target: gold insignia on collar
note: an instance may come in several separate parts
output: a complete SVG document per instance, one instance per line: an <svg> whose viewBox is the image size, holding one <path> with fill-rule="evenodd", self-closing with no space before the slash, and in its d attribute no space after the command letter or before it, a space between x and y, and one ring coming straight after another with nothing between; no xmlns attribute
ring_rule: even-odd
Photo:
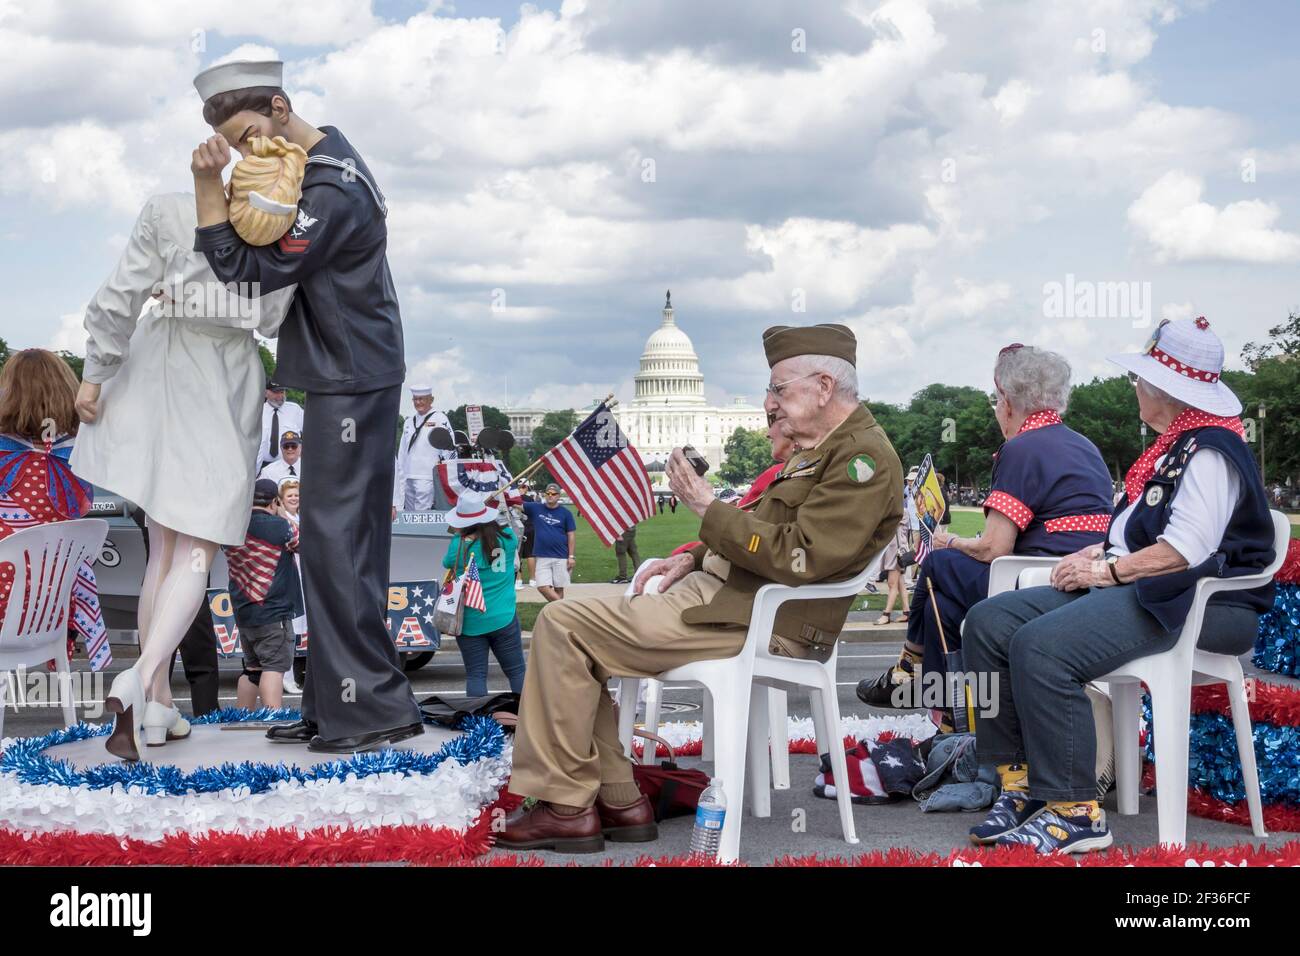
<svg viewBox="0 0 1300 956"><path fill-rule="evenodd" d="M758 534L752 534L747 546L747 550L751 553L756 553L758 550L760 542L760 538Z"/></svg>

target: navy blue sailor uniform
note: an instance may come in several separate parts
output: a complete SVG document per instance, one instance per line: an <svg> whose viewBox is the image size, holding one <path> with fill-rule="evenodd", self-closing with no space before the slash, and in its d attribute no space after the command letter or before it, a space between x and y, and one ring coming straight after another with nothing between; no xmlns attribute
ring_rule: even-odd
<svg viewBox="0 0 1300 956"><path fill-rule="evenodd" d="M394 480L393 433L405 373L402 329L397 296L386 258L386 204L366 163L335 127L323 126L324 138L309 151L295 225L276 243L256 248L243 242L229 222L196 229L196 245L222 282L257 282L261 295L297 282L298 289L279 335L275 381L307 391L304 424L300 566L312 624L302 712L326 740L417 724L421 716L387 628L386 608L391 536L390 508Z"/></svg>
<svg viewBox="0 0 1300 956"><path fill-rule="evenodd" d="M1013 553L1020 555L1063 556L1103 542L1112 514L1112 479L1098 450L1090 440L1066 426L1055 411L1039 411L1028 416L1017 434L1002 445L995 457L990 493L983 504L984 512L997 511L1013 522L1019 531ZM929 596L928 581L933 583L944 639L950 652L961 646L960 625L970 607L987 597L989 565L952 548L933 551L923 560L917 579L913 611L908 622L908 641L924 647L922 671L944 672L943 648Z"/></svg>

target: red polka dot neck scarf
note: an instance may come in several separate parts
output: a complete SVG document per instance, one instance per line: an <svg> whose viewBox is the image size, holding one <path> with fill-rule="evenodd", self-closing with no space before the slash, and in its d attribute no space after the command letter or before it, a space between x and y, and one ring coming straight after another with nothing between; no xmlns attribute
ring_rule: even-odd
<svg viewBox="0 0 1300 956"><path fill-rule="evenodd" d="M1240 437L1245 436L1240 418L1216 416L1193 408L1188 408L1181 412L1170 424L1167 430L1158 437L1135 462L1126 474L1125 489L1128 501L1131 505L1141 496L1144 486L1153 476L1156 462L1173 444L1183 432L1208 426L1222 427L1232 431Z"/></svg>

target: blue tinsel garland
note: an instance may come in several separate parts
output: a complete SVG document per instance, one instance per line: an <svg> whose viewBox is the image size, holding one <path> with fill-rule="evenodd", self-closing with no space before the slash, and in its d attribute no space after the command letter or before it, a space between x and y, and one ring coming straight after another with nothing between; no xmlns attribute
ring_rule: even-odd
<svg viewBox="0 0 1300 956"><path fill-rule="evenodd" d="M1221 801L1236 803L1245 800L1244 782L1238 757L1235 734L1231 717L1216 713L1201 713L1190 716L1189 786L1203 791ZM1255 722L1252 727L1263 804L1300 805L1300 727ZM1143 712L1147 727L1151 726L1150 697L1143 694ZM1146 745L1146 759L1154 762L1153 734L1148 733Z"/></svg>
<svg viewBox="0 0 1300 956"><path fill-rule="evenodd" d="M1289 676L1300 677L1300 585L1279 583L1276 587L1275 603L1272 609L1260 616L1253 663L1262 669Z"/></svg>
<svg viewBox="0 0 1300 956"><path fill-rule="evenodd" d="M245 762L183 772L175 766L140 762L108 763L82 771L65 760L51 758L43 752L51 746L108 735L112 725L79 724L38 737L20 739L0 754L0 774L12 774L24 784L48 784L99 789L115 786L138 787L150 794L178 796L238 789L254 794L265 792L284 780L302 783L388 773L422 775L431 773L448 758L465 765L481 758L500 756L504 746L504 730L490 717L467 718L459 727L463 733L432 754L390 749L355 754L347 758L323 762L305 770L280 764ZM297 720L300 713L290 709L245 711L228 707L195 719L195 724L216 724L248 721Z"/></svg>

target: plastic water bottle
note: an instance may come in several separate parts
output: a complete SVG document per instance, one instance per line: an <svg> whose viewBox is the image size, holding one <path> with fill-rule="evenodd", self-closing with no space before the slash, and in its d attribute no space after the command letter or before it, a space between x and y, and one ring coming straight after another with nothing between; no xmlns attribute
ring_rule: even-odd
<svg viewBox="0 0 1300 956"><path fill-rule="evenodd" d="M711 778L709 785L702 794L698 804L695 822L690 842L690 855L701 854L710 857L716 856L720 843L721 835L726 812L726 801L721 779Z"/></svg>

